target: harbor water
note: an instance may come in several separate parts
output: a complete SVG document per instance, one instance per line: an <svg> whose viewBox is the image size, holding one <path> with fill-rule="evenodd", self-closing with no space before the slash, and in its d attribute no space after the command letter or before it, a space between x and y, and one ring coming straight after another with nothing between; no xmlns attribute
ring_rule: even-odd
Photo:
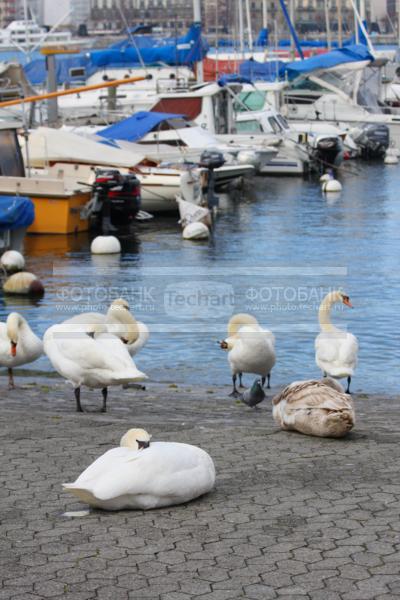
<svg viewBox="0 0 400 600"><path fill-rule="evenodd" d="M319 331L318 306L324 295L332 289L344 288L355 308L340 307L331 314L336 326L356 334L360 343L359 363L352 385L353 391L397 393L400 352L397 329L400 310L399 232L400 228L400 169L379 164L346 163L341 176L343 190L339 195L323 196L318 182L295 178L258 178L246 186L245 192L222 198L213 238L204 242L183 241L176 217L157 218L150 222L137 224L135 235L122 240L122 256L90 256L90 235L68 236L27 236L25 250L28 268L42 279L47 290L44 298L35 304L16 298L1 298L0 320L13 310L23 313L35 332L42 335L49 326L79 312L105 311L112 300L121 296L127 299L137 319L145 322L151 330L150 341L135 359L137 365L151 380L190 384L230 384L230 373L226 355L216 342L226 336L226 325L233 312L253 313L262 325L273 331L276 337L277 361L270 380L274 387L299 379L320 376L314 358L314 340ZM52 368L45 356L26 368L51 372Z"/></svg>

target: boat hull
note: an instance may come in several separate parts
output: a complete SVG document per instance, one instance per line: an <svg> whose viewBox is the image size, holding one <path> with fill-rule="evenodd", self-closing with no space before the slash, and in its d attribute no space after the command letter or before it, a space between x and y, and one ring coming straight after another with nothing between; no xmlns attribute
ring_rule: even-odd
<svg viewBox="0 0 400 600"><path fill-rule="evenodd" d="M69 234L83 232L89 229L89 220L81 218L80 214L83 207L88 201L90 197L89 193L82 192L67 196L57 198L41 196L32 196L31 198L35 207L35 220L28 230L28 234Z"/></svg>

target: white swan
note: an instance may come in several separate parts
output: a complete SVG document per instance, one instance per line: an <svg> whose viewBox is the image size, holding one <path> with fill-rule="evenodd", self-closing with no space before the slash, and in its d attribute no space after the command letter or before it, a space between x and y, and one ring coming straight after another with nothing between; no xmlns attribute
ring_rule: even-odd
<svg viewBox="0 0 400 600"><path fill-rule="evenodd" d="M13 312L8 315L6 323L0 321L0 365L8 368L9 382L9 388L15 388L12 368L32 362L39 358L43 352L43 343L33 332L24 318L19 313Z"/></svg>
<svg viewBox="0 0 400 600"><path fill-rule="evenodd" d="M143 346L147 343L149 336L149 328L143 323L136 320L130 311L128 302L120 297L112 302L106 314L98 313L94 312L90 313L83 313L76 315L65 321L65 323L89 325L94 324L106 324L108 332L112 333L120 338L125 344L131 356L135 356Z"/></svg>
<svg viewBox="0 0 400 600"><path fill-rule="evenodd" d="M64 488L82 501L92 506L107 510L134 509L150 509L187 502L210 491L215 484L215 469L212 459L204 450L188 444L164 442L150 442L150 435L142 429L131 429L121 439L121 447L111 449L97 459L72 484L63 484Z"/></svg>
<svg viewBox="0 0 400 600"><path fill-rule="evenodd" d="M342 385L330 378L325 378L320 381L315 380L301 381L294 382L288 386L279 394L273 398L273 416L277 424L284 430L295 430L307 435L326 437L341 437L348 433L354 425L355 420L354 407L351 397L345 394Z"/></svg>
<svg viewBox="0 0 400 600"><path fill-rule="evenodd" d="M315 343L315 347L316 353L315 358L317 366L322 370L324 374L330 377L339 379L347 377L348 384L346 394L350 392L350 382L357 364L358 344L357 338L352 334L344 331L336 327L331 323L330 316L331 308L335 303L340 302L350 307L353 307L348 296L339 291L334 291L327 294L323 300L319 308L319 320L321 332L316 338Z"/></svg>
<svg viewBox="0 0 400 600"><path fill-rule="evenodd" d="M80 387L84 385L90 388L101 388L103 397L102 413L106 411L107 387L115 385L122 385L129 382L147 379L146 375L137 369L126 348L119 338L107 332L105 326L101 324L93 324L86 327L86 332L76 330L74 326L67 323L51 326L44 334L44 350L55 370L73 385L76 399L77 411L83 412L80 401Z"/></svg>
<svg viewBox="0 0 400 600"><path fill-rule="evenodd" d="M270 374L276 360L275 349L275 338L271 331L262 328L258 323L255 317L244 313L240 313L233 316L228 323L228 337L220 343L222 349L228 350L228 360L231 368L233 385L233 390L231 396L236 397L240 395L236 387L236 383L237 375L239 375L239 382L242 386L242 374L246 373L259 374L262 378L262 386L268 377L268 383L267 387L270 388Z"/></svg>

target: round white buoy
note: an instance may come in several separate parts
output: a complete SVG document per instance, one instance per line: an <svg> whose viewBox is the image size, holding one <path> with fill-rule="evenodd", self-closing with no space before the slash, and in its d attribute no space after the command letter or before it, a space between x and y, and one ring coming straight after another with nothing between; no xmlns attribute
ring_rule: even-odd
<svg viewBox="0 0 400 600"><path fill-rule="evenodd" d="M119 240L114 236L98 236L94 238L91 244L91 253L96 254L116 254L121 252L121 245Z"/></svg>
<svg viewBox="0 0 400 600"><path fill-rule="evenodd" d="M20 252L13 250L9 250L4 252L0 258L1 265L3 266L7 273L12 273L23 270L25 266L25 260L23 256Z"/></svg>
<svg viewBox="0 0 400 600"><path fill-rule="evenodd" d="M210 234L208 227L203 223L199 222L195 222L187 225L183 230L182 234L184 239L193 240L198 240L207 239Z"/></svg>
<svg viewBox="0 0 400 600"><path fill-rule="evenodd" d="M392 147L387 148L385 155L389 155L387 154L393 155L399 158L400 156L400 150L396 146L392 146Z"/></svg>
<svg viewBox="0 0 400 600"><path fill-rule="evenodd" d="M40 297L44 295L45 291L43 283L33 273L22 271L20 271L9 276L3 284L3 293L13 295L24 295L32 297Z"/></svg>
<svg viewBox="0 0 400 600"><path fill-rule="evenodd" d="M339 192L342 190L342 186L340 182L337 180L333 179L329 179L328 181L323 182L322 187L322 191L325 192Z"/></svg>
<svg viewBox="0 0 400 600"><path fill-rule="evenodd" d="M331 175L329 173L325 173L319 178L320 183L323 183L328 181L332 179Z"/></svg>
<svg viewBox="0 0 400 600"><path fill-rule="evenodd" d="M399 158L394 154L386 154L384 160L384 164L388 165L392 165L400 163L399 162Z"/></svg>

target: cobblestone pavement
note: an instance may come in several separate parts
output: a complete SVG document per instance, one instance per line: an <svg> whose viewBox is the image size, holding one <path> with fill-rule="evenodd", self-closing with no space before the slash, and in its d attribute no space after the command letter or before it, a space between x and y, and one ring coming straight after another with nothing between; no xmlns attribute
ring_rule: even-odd
<svg viewBox="0 0 400 600"><path fill-rule="evenodd" d="M356 396L357 423L355 431L345 440L320 439L279 431L273 423L269 401L255 411L226 397L228 389L192 389L188 386L149 385L146 391L111 389L108 414L93 412L101 407L100 393L84 390L81 401L91 412L77 415L71 389L58 379L38 380L22 379L17 376L20 389L6 391L6 378L0 378L1 460L1 499L0 600L66 599L77 600L234 600L239 599L388 600L400 597L400 406L397 398ZM70 518L63 513L87 508L61 489L61 482L72 481L95 458L116 444L122 434L132 425L147 428L155 439L187 442L199 445L210 453L216 463L217 481L214 492L189 504L151 511L91 512L86 516Z"/></svg>

